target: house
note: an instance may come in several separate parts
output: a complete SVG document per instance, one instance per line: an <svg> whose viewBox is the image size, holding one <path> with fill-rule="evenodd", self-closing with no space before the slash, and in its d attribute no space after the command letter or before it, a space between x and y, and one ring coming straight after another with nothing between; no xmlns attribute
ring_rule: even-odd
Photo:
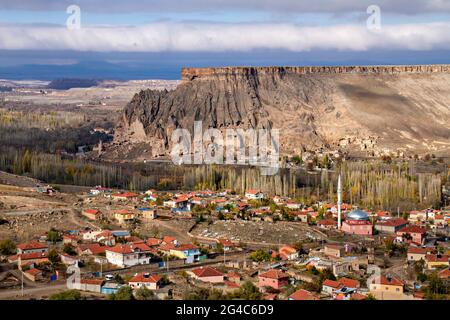
<svg viewBox="0 0 450 320"><path fill-rule="evenodd" d="M336 291L342 287L342 285L337 281L326 279L322 284L322 292L326 294L331 295L335 293L335 291Z"/></svg>
<svg viewBox="0 0 450 320"><path fill-rule="evenodd" d="M133 289L137 289L142 287L146 287L148 289L152 290L156 290L160 288L161 284L162 277L158 275L150 275L149 273L143 272L144 273L139 273L133 277L128 281L129 286Z"/></svg>
<svg viewBox="0 0 450 320"><path fill-rule="evenodd" d="M179 245L171 244L167 244L160 247L159 250L165 253L165 254L174 256L180 259L184 259L186 263L191 263L195 261L198 261L200 256L200 252L199 247L196 246L192 244L177 244Z"/></svg>
<svg viewBox="0 0 450 320"><path fill-rule="evenodd" d="M396 232L398 239L399 240L403 242L411 242L420 245L422 245L425 239L427 234L426 229L418 226L408 226L403 228Z"/></svg>
<svg viewBox="0 0 450 320"><path fill-rule="evenodd" d="M309 217L309 216L308 212L300 211L295 211L297 212L292 212L291 215L293 215L295 220L305 223L308 223Z"/></svg>
<svg viewBox="0 0 450 320"><path fill-rule="evenodd" d="M333 244L326 244L324 247L324 254L335 258L339 258L343 256L345 252L345 250L344 246L337 245Z"/></svg>
<svg viewBox="0 0 450 320"><path fill-rule="evenodd" d="M136 218L135 214L127 210L124 209L122 210L115 211L113 215L115 220L120 224L122 224L134 221L135 217Z"/></svg>
<svg viewBox="0 0 450 320"><path fill-rule="evenodd" d="M351 234L360 235L372 235L373 227L371 222L367 220L344 220L342 224L341 229L343 232Z"/></svg>
<svg viewBox="0 0 450 320"><path fill-rule="evenodd" d="M159 246L162 242L162 240L157 238L148 238L145 243L150 247L154 247Z"/></svg>
<svg viewBox="0 0 450 320"><path fill-rule="evenodd" d="M34 242L24 243L17 245L17 254L22 254L41 253L47 253L49 248L48 249L48 245L32 241Z"/></svg>
<svg viewBox="0 0 450 320"><path fill-rule="evenodd" d="M95 187L90 190L90 194L96 196L102 194L112 193L112 189L108 188L104 188L100 186L96 186L98 187Z"/></svg>
<svg viewBox="0 0 450 320"><path fill-rule="evenodd" d="M323 282L322 287L322 291L327 294L332 295L336 293L338 291L344 291L341 289L346 288L347 293L350 289L351 289L355 290L361 287L359 281L353 279L345 278L340 278L340 279L336 281L327 279Z"/></svg>
<svg viewBox="0 0 450 320"><path fill-rule="evenodd" d="M138 194L130 192L125 192L123 193L113 194L112 197L113 200L120 201L137 201L138 199Z"/></svg>
<svg viewBox="0 0 450 320"><path fill-rule="evenodd" d="M323 219L321 220L320 220L316 223L319 228L324 229L330 230L333 229L337 229L337 221L336 221L333 219Z"/></svg>
<svg viewBox="0 0 450 320"><path fill-rule="evenodd" d="M369 284L369 290L372 295L377 299L382 300L398 300L403 298L404 294L403 292L404 288L404 283L396 278L395 277L380 275L382 276L375 277Z"/></svg>
<svg viewBox="0 0 450 320"><path fill-rule="evenodd" d="M409 222L401 218L391 218L389 219L384 219L376 222L375 227L375 229L381 232L391 233L394 234L401 229L407 226L408 223Z"/></svg>
<svg viewBox="0 0 450 320"><path fill-rule="evenodd" d="M261 191L254 189L250 189L246 191L245 196L247 199L252 200L260 200L264 199L264 195Z"/></svg>
<svg viewBox="0 0 450 320"><path fill-rule="evenodd" d="M217 270L217 269L210 267L199 267L201 268L197 268L190 271L191 276L195 279L198 280L205 282L214 283L223 283L224 281L224 274Z"/></svg>
<svg viewBox="0 0 450 320"><path fill-rule="evenodd" d="M164 236L162 240L162 243L165 244L171 244L178 245L178 241L175 237L169 236Z"/></svg>
<svg viewBox="0 0 450 320"><path fill-rule="evenodd" d="M68 234L64 234L66 235L63 235L63 244L69 244L67 245L77 246L77 245L79 241L80 240L78 236Z"/></svg>
<svg viewBox="0 0 450 320"><path fill-rule="evenodd" d="M104 284L101 289L101 293L106 295L113 294L117 293L118 291L123 285L113 282L108 282Z"/></svg>
<svg viewBox="0 0 450 320"><path fill-rule="evenodd" d="M132 245L118 245L114 247L108 247L106 250L106 258L109 263L116 265L123 268L132 266L136 265L149 264L151 259L151 255L148 251L144 251L141 246L130 244Z"/></svg>
<svg viewBox="0 0 450 320"><path fill-rule="evenodd" d="M80 279L80 283L78 284L74 283L75 288L73 289L77 289L83 291L93 292L97 293L101 293L101 289L104 283L104 279Z"/></svg>
<svg viewBox="0 0 450 320"><path fill-rule="evenodd" d="M95 209L86 209L82 211L82 215L86 217L90 220L100 220L101 216L101 214L99 210Z"/></svg>
<svg viewBox="0 0 450 320"><path fill-rule="evenodd" d="M288 297L288 300L319 300L319 299L315 294L303 289L301 289L296 291Z"/></svg>
<svg viewBox="0 0 450 320"><path fill-rule="evenodd" d="M114 246L116 243L116 237L115 237L113 232L109 230L105 230L101 232L96 234L93 239L95 241L99 243L103 244L107 246Z"/></svg>
<svg viewBox="0 0 450 320"><path fill-rule="evenodd" d="M229 271L226 276L227 280L233 282L234 282L238 284L241 282L241 278L240 274L234 271Z"/></svg>
<svg viewBox="0 0 450 320"><path fill-rule="evenodd" d="M23 271L23 275L30 280L34 282L42 279L43 277L42 271L38 270L40 269L33 268L28 270L24 272Z"/></svg>
<svg viewBox="0 0 450 320"><path fill-rule="evenodd" d="M290 200L286 202L286 207L292 210L296 210L300 209L302 205L301 204L291 200Z"/></svg>
<svg viewBox="0 0 450 320"><path fill-rule="evenodd" d="M344 278L340 278L338 281L342 286L348 288L352 288L356 289L360 288L360 283L358 280L342 277Z"/></svg>
<svg viewBox="0 0 450 320"><path fill-rule="evenodd" d="M217 243L221 244L223 246L223 250L226 252L234 250L236 247L236 245L231 241L227 239L217 239Z"/></svg>
<svg viewBox="0 0 450 320"><path fill-rule="evenodd" d="M425 257L425 261L427 269L434 269L440 267L449 266L449 255L443 254L445 255L437 254L427 254Z"/></svg>
<svg viewBox="0 0 450 320"><path fill-rule="evenodd" d="M155 208L141 208L139 209L138 209L141 213L142 218L145 220L154 220L157 216L157 209Z"/></svg>
<svg viewBox="0 0 450 320"><path fill-rule="evenodd" d="M450 278L450 270L449 268L445 268L447 269L442 270L438 273L438 277L445 280L449 280Z"/></svg>
<svg viewBox="0 0 450 320"><path fill-rule="evenodd" d="M284 272L280 270L274 269L270 269L269 271L259 274L258 279L258 286L261 287L271 287L275 289L280 289L280 288L288 285L289 281L289 276Z"/></svg>
<svg viewBox="0 0 450 320"><path fill-rule="evenodd" d="M36 252L32 253L24 254L19 254L8 257L8 262L12 263L13 264L17 264L19 267L19 269L23 266L31 263L36 264L47 263L49 262L48 257L48 253L46 252L38 253L40 252Z"/></svg>
<svg viewBox="0 0 450 320"><path fill-rule="evenodd" d="M282 260L294 260L298 259L299 255L299 254L298 250L291 246L286 245L286 246L281 247L279 250L279 254Z"/></svg>
<svg viewBox="0 0 450 320"><path fill-rule="evenodd" d="M97 243L92 243L94 244L80 244L80 245L76 247L76 251L80 256L85 255L89 255L87 256L94 255L99 255L105 253L107 247L101 245Z"/></svg>
<svg viewBox="0 0 450 320"><path fill-rule="evenodd" d="M410 262L418 261L422 260L425 261L425 256L434 252L435 250L432 248L424 248L411 246L408 248L407 255L407 261L412 261Z"/></svg>

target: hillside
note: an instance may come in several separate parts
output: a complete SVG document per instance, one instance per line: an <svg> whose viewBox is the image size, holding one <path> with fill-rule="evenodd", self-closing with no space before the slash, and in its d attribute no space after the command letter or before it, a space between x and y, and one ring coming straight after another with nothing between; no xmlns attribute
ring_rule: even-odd
<svg viewBox="0 0 450 320"><path fill-rule="evenodd" d="M109 148L108 157L139 160L146 158L167 156L170 149L171 132L176 128L182 127L192 131L194 121L203 121L204 128L277 128L281 130L281 153L289 155L297 154L304 150L316 150L320 149L348 151L356 155L377 155L388 152L402 152L408 154L433 153L437 155L450 155L450 65L427 66L314 67L238 67L194 69L185 67L182 71L182 83L172 91L145 90L136 94L124 110L117 126L114 142Z"/></svg>

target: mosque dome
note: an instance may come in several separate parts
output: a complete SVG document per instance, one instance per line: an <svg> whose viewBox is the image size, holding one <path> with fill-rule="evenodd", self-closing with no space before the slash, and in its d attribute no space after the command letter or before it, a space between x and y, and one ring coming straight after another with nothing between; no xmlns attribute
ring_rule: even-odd
<svg viewBox="0 0 450 320"><path fill-rule="evenodd" d="M368 213L362 210L358 209L356 209L347 214L346 219L351 220L369 220L369 218Z"/></svg>

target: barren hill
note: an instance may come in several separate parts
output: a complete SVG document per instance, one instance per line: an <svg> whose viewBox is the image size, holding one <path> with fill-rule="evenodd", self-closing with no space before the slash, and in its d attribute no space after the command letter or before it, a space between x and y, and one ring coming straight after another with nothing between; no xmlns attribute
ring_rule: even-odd
<svg viewBox="0 0 450 320"><path fill-rule="evenodd" d="M192 132L194 121L203 121L204 128L280 128L281 140L281 153L290 155L297 154L302 150L316 150L320 148L331 150L347 150L356 154L375 155L383 152L430 153L450 155L450 65L428 65L422 66L313 67L262 67L186 68L182 69L182 83L172 91L145 90L136 94L124 110L118 124L110 156L121 158L140 159L167 155L170 149L171 132L176 128L186 128Z"/></svg>

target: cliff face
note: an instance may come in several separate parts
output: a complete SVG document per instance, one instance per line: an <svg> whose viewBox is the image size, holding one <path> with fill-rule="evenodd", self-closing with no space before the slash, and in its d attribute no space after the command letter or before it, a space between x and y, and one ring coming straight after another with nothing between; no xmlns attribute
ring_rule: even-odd
<svg viewBox="0 0 450 320"><path fill-rule="evenodd" d="M194 121L202 121L204 128L280 128L281 140L281 153L286 154L297 154L302 150L323 148L330 149L346 149L368 153L378 152L383 149L419 152L450 153L450 65L431 65L427 66L367 66L345 67L239 67L217 68L182 68L182 82L174 91L155 91L147 90L139 92L126 107L118 124L114 143L118 151L117 156L138 159L167 155L170 150L171 133L176 128L185 128L192 132Z"/></svg>

